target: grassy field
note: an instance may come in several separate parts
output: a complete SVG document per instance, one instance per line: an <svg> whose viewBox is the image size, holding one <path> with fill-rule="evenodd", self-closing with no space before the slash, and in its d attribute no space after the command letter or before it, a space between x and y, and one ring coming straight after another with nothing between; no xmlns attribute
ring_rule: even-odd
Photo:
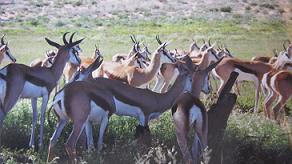
<svg viewBox="0 0 292 164"><path fill-rule="evenodd" d="M86 38L81 45L84 55L90 56L93 52L96 43L107 60L117 52L128 52L132 45L129 35L133 34L140 40L149 46L151 53L158 46L154 36L158 34L163 41L171 41L169 48L187 49L191 43L193 38L199 41L210 38L218 43L226 44L234 56L243 59L248 59L256 55L271 55L274 48L282 51L282 42L292 37L292 24L275 21L247 21L242 22L231 20L215 20L211 21L202 19L179 19L174 21L148 20L126 21L121 14L121 21L109 19L105 21L87 18L81 18L72 22L66 19L58 22L53 26L48 26L46 18L42 18L16 22L0 22L0 34L6 34L12 54L17 58L18 62L28 64L35 58L43 56L46 50L53 49L45 42L44 36L61 43L61 35L66 31L77 32L77 38ZM247 112L254 105L254 89L252 83L243 83L242 95L238 97L236 107L229 120L224 142L224 163L252 163L275 164L292 163L292 149L289 145L287 131L271 121L265 119L262 113L254 114ZM93 152L88 153L79 151L80 160L84 163L169 163L182 163L181 155L177 145L170 112L166 112L160 119L151 123L152 143L150 147L132 144L136 120L129 118L112 116L109 127L105 137L105 150L100 154ZM55 127L45 124L45 150L38 152L28 149L28 144L31 125L31 108L28 100L21 100L6 117L2 139L5 148L2 154L6 163L44 163L46 159L48 141ZM56 153L60 158L60 164L66 160L63 145L71 130L70 124L65 129L57 146ZM288 107L292 108L292 104L290 100ZM95 140L97 133L97 128L95 128ZM206 104L213 103L206 100ZM67 26L69 22L73 26ZM54 123L55 118L51 117Z"/></svg>

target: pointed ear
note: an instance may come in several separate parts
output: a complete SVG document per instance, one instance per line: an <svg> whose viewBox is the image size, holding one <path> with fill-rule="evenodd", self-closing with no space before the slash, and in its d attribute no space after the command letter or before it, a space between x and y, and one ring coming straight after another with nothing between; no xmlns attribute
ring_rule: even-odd
<svg viewBox="0 0 292 164"><path fill-rule="evenodd" d="M0 52L3 53L5 50L6 45L2 45L0 48Z"/></svg>
<svg viewBox="0 0 292 164"><path fill-rule="evenodd" d="M45 39L49 45L50 45L59 49L59 48L62 46L57 43L52 41L47 38L45 38Z"/></svg>
<svg viewBox="0 0 292 164"><path fill-rule="evenodd" d="M81 43L85 38L83 38L79 40L72 43L69 43L69 46L70 48L75 46Z"/></svg>

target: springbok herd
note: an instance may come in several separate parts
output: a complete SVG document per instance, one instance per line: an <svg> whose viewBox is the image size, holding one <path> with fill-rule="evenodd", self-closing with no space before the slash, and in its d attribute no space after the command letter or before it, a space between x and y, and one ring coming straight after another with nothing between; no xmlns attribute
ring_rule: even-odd
<svg viewBox="0 0 292 164"><path fill-rule="evenodd" d="M254 111L258 112L259 93L261 89L264 96L264 115L268 118L279 121L285 105L292 95L292 45L289 40L283 43L284 50L279 53L275 52L273 57L262 56L253 57L249 62L235 58L226 47L211 45L210 40L200 47L194 40L188 51L178 50L171 51L167 49L168 42L162 42L157 35L158 48L151 53L145 45L138 42L134 36L130 35L133 45L129 53L120 53L113 56L112 61L104 61L102 55L97 47L92 57L86 57L79 55L82 51L79 45L84 39L73 41L74 32L67 41L68 31L63 36L63 46L45 37L46 42L57 49L57 51L48 51L44 58L35 59L30 66L17 63L10 51L8 44L4 42L4 35L1 39L0 50L0 63L6 58L14 62L0 69L0 86L1 100L0 109L1 129L6 115L13 107L20 98L30 98L33 112L31 135L29 146L34 147L35 129L38 117L37 106L37 98L42 97L40 124L39 148L43 148L43 130L46 110L50 94L54 88L58 88L48 112L53 109L58 118L57 126L50 140L47 161L51 161L53 157L53 149L64 127L70 119L73 123L73 129L65 145L65 149L71 163L77 163L75 146L84 129L87 139L87 149L94 147L91 123L101 124L97 144L97 151L102 150L104 135L111 115L128 116L138 119L139 124L136 128L135 136L140 137L150 133L148 122L153 119L157 118L164 112L171 108L178 145L186 163L197 163L204 160L202 154L207 148L208 118L204 105L200 100L200 92L207 94L211 92L209 78L211 74L220 83L217 93L219 94L229 78L230 74L234 71L240 73L236 81L253 81L255 85L255 104ZM196 131L191 153L188 149L187 138L188 133L192 128ZM64 75L66 83L62 90L57 87L61 76ZM150 88L149 84L152 80L156 81L154 87Z"/></svg>

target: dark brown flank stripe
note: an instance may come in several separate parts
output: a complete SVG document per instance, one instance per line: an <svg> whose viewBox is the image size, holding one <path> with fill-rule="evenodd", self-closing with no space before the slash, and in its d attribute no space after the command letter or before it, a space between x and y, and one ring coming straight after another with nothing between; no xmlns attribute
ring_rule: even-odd
<svg viewBox="0 0 292 164"><path fill-rule="evenodd" d="M237 68L246 73L255 74L253 75L257 76L257 72L251 69L245 67L239 64L234 64L235 68Z"/></svg>

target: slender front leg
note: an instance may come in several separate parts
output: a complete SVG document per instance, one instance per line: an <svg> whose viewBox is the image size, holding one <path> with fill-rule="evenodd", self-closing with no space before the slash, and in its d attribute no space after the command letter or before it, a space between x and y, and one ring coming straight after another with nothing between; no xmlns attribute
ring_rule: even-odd
<svg viewBox="0 0 292 164"><path fill-rule="evenodd" d="M40 124L40 131L39 136L40 134L39 141L39 149L41 150L43 147L43 131L45 118L45 114L48 101L49 95L44 95L42 99L41 113Z"/></svg>
<svg viewBox="0 0 292 164"><path fill-rule="evenodd" d="M2 136L3 125L3 121L6 115L3 111L2 106L0 106L0 136ZM1 137L0 140L0 149L1 151L0 152L2 153L2 148Z"/></svg>
<svg viewBox="0 0 292 164"><path fill-rule="evenodd" d="M90 122L88 121L87 121L85 129L86 130L87 144L87 148L89 152L91 149L92 148L94 148L93 137L92 130L92 126Z"/></svg>
<svg viewBox="0 0 292 164"><path fill-rule="evenodd" d="M35 136L35 129L38 117L37 104L37 98L33 98L32 97L31 102L33 113L32 124L31 135L29 145L29 147L34 148L35 144L34 146Z"/></svg>
<svg viewBox="0 0 292 164"><path fill-rule="evenodd" d="M103 140L104 134L106 130L108 123L108 115L106 115L102 120L100 127L99 134L99 136L97 144L97 149L99 153L102 149L103 145Z"/></svg>
<svg viewBox="0 0 292 164"><path fill-rule="evenodd" d="M50 139L50 141L48 151L47 163L49 163L52 159L52 154L51 154L53 150L53 148L57 142L58 138L60 137L61 133L67 122L67 120L59 120L59 122L58 123L55 131Z"/></svg>
<svg viewBox="0 0 292 164"><path fill-rule="evenodd" d="M258 104L259 98L260 86L259 85L260 81L259 80L255 80L255 86L256 90L255 95L255 102L254 113L257 113L258 111Z"/></svg>

